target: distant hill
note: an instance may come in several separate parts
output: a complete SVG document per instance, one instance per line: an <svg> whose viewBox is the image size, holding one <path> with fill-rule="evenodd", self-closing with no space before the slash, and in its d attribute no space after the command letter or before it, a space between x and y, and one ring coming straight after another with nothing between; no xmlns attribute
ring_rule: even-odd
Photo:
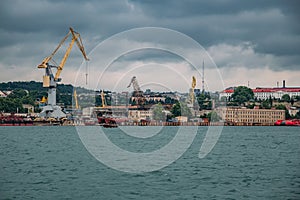
<svg viewBox="0 0 300 200"><path fill-rule="evenodd" d="M29 91L34 91L47 92L48 89L42 87L42 82L28 81L18 81L16 82L4 82L0 83L0 90L3 91L11 91L17 89L21 89ZM58 84L57 88L57 92L59 93L68 94L72 94L73 92L73 86L70 84ZM88 92L92 91L81 87L76 87L76 91L77 90L81 93Z"/></svg>
<svg viewBox="0 0 300 200"><path fill-rule="evenodd" d="M26 111L22 108L22 104L30 104L34 106L36 111L38 111L38 106L36 103L38 99L42 99L43 96L47 97L47 93L48 89L42 87L42 82L28 81L19 81L15 82L4 82L0 83L0 91L14 91L5 98L0 98L0 112L15 112L18 108L20 112ZM57 103L61 103L67 106L72 105L72 101L73 87L71 84L59 84L57 87ZM76 87L77 93L89 93L92 91L81 87Z"/></svg>
<svg viewBox="0 0 300 200"><path fill-rule="evenodd" d="M30 82L23 81L20 81L16 82L9 82L5 83L5 82L0 83L0 90L3 91L9 91L17 89L22 89L30 91L33 90L42 90L46 91L46 88L43 88L41 82L30 81Z"/></svg>

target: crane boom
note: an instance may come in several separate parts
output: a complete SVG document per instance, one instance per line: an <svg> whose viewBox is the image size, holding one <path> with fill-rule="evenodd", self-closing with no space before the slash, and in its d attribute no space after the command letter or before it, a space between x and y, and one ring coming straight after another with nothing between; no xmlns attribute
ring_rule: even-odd
<svg viewBox="0 0 300 200"><path fill-rule="evenodd" d="M128 88L132 85L134 90L132 96L133 99L137 99L138 105L143 106L145 102L146 99L145 98L143 94L143 90L142 92L141 90L138 83L136 76L133 76L128 86L126 87Z"/></svg>
<svg viewBox="0 0 300 200"><path fill-rule="evenodd" d="M131 81L127 87L128 89L131 85L132 83L134 91L138 91L136 92L141 91L137 81L136 76L133 76L131 80Z"/></svg>
<svg viewBox="0 0 300 200"><path fill-rule="evenodd" d="M44 59L41 64L38 65L38 68L47 68L47 63L49 63L58 50L70 35L72 35L72 39L59 65L58 67L57 65L57 71L55 75L54 80L57 81L59 80L59 77L69 55L75 42L82 53L83 56L86 61L89 61L89 59L86 54L84 48L80 34L74 31L73 28L69 27L70 30L67 34L61 41L54 51L53 50L52 54ZM54 67L53 65L52 67Z"/></svg>
<svg viewBox="0 0 300 200"><path fill-rule="evenodd" d="M67 48L66 52L57 69L57 71L54 78L56 80L58 80L62 70L69 55L75 42L82 53L82 54L86 61L90 60L88 59L83 46L81 39L80 34L76 32L70 27L70 32L68 32L72 34L72 39L70 44L69 45L68 50ZM80 41L78 39L79 37Z"/></svg>
<svg viewBox="0 0 300 200"><path fill-rule="evenodd" d="M52 60L53 56L55 55L58 50L66 40L69 36L70 35L70 31L61 41L54 51L53 50L52 54L44 59L41 64L38 65L38 68L47 68L47 63L51 61L49 60Z"/></svg>
<svg viewBox="0 0 300 200"><path fill-rule="evenodd" d="M60 75L70 54L70 53L75 42L80 50L85 60L87 61L89 60L85 52L80 35L80 34L76 32L75 32L70 26L69 31L65 37L63 38L55 49L51 54L51 55L43 59L42 63L38 65L38 69L39 68L45 69L45 75L43 78L43 87L49 88L48 91L48 101L47 106L45 106L40 114L40 116L45 117L53 117L58 118L65 117L65 113L62 112L60 107L56 105L56 91L57 83L61 81ZM59 65L58 66L50 65L49 63L60 48L70 35L72 35L72 38L70 43ZM57 70L54 76L54 73L53 75L52 69L52 68L56 68ZM80 108L79 107L78 103L75 98L76 108ZM76 96L76 92L75 90L75 94Z"/></svg>

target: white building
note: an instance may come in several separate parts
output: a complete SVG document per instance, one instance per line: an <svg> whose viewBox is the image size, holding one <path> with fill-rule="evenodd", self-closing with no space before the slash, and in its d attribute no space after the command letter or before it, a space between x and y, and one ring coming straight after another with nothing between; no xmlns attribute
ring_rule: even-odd
<svg viewBox="0 0 300 200"><path fill-rule="evenodd" d="M135 121L139 121L143 119L143 120L147 120L152 118L152 114L153 114L151 109L149 110L128 110L128 118L130 118L130 119Z"/></svg>
<svg viewBox="0 0 300 200"><path fill-rule="evenodd" d="M287 88L284 87L280 88L260 88L252 89L255 98L263 100L270 98L269 97L277 99L281 99L283 95L287 94L291 97L300 96L300 87ZM229 88L229 89L224 90L218 94L220 99L225 97L228 100L230 96L234 93L234 89L233 88Z"/></svg>
<svg viewBox="0 0 300 200"><path fill-rule="evenodd" d="M0 97L5 97L3 98L7 97L7 94L1 91L0 92Z"/></svg>

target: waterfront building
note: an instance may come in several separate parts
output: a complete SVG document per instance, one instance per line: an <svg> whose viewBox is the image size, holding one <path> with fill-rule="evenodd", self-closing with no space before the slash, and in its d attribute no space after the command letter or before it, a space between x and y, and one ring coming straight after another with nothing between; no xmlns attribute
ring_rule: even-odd
<svg viewBox="0 0 300 200"><path fill-rule="evenodd" d="M218 113L222 118L225 122L249 125L261 124L262 125L270 125L274 124L277 120L285 120L285 110L267 109L248 109L244 107L224 107L222 108L218 108L217 111Z"/></svg>
<svg viewBox="0 0 300 200"><path fill-rule="evenodd" d="M147 120L151 119L153 114L151 109L143 110L139 110L136 109L132 110L128 110L128 118L134 121Z"/></svg>
<svg viewBox="0 0 300 200"><path fill-rule="evenodd" d="M27 113L33 113L34 111L34 106L29 104L22 104L22 107L27 110Z"/></svg>
<svg viewBox="0 0 300 200"><path fill-rule="evenodd" d="M184 122L182 123L188 122L188 117L186 116L178 116L174 118L177 120L175 121L180 122Z"/></svg>

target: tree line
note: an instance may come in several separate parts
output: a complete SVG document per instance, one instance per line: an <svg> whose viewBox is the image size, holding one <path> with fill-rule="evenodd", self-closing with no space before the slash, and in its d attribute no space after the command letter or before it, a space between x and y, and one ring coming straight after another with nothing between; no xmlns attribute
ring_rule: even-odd
<svg viewBox="0 0 300 200"><path fill-rule="evenodd" d="M43 97L47 97L47 93L48 89L42 86L42 82L28 81L20 81L14 82L0 83L0 91L5 92L9 91L10 93L5 97L0 98L0 112L16 113L17 112L28 112L22 105L27 104L34 106L34 111L39 113L40 109L38 103ZM72 106L72 96L74 87L70 84L59 84L57 87L57 103L62 103L66 106ZM81 87L76 87L77 92L82 92L80 93L91 91Z"/></svg>

